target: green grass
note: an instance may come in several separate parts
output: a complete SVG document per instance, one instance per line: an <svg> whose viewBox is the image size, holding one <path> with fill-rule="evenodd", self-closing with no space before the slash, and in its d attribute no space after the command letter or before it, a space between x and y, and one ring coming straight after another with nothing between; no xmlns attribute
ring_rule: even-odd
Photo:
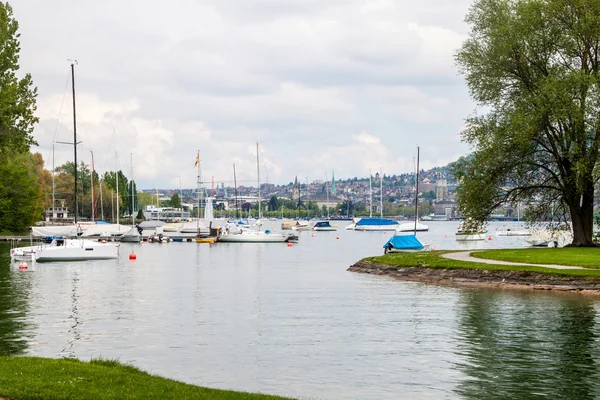
<svg viewBox="0 0 600 400"><path fill-rule="evenodd" d="M0 397L18 400L93 399L192 399L273 400L286 398L274 396L212 389L195 386L152 375L133 367L111 360L95 360L84 362L72 359L54 359L31 357L0 357Z"/></svg>
<svg viewBox="0 0 600 400"><path fill-rule="evenodd" d="M425 267L441 269L471 269L497 271L525 271L553 275L585 277L600 277L600 270L573 270L553 269L534 266L523 266L501 265L490 264L462 261L457 261L441 257L442 254L448 253L451 251L431 251L429 252L399 253L392 253L382 256L365 258L366 261L371 261L401 267ZM510 252L513 250L493 250L501 252L504 251ZM514 261L523 262L522 258ZM550 250L563 250L561 249L547 249ZM569 265L577 265L570 262ZM484 251L477 254L487 253ZM534 249L535 251L544 249ZM555 262L551 264L559 264Z"/></svg>
<svg viewBox="0 0 600 400"><path fill-rule="evenodd" d="M538 248L491 250L473 252L471 256L486 259L541 264L552 264L557 265L580 266L587 268L595 268L600 269L600 248L584 248L566 247L564 248Z"/></svg>

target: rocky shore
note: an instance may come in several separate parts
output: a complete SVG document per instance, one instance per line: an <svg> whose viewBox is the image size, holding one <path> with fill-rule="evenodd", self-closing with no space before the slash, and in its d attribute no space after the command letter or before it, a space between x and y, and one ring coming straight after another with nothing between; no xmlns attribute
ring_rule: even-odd
<svg viewBox="0 0 600 400"><path fill-rule="evenodd" d="M455 269L429 268L425 266L398 266L383 264L365 260L361 260L349 267L347 271L377 275L382 275L402 280L441 284L468 286L476 286L493 287L507 289L518 289L543 290L569 292L593 295L600 295L600 278L557 275L551 275L525 271L502 271L471 269Z"/></svg>

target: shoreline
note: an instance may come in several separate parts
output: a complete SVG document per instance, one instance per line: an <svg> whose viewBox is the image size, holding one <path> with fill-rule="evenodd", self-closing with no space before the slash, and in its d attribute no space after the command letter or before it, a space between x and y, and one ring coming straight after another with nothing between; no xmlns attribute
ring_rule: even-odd
<svg viewBox="0 0 600 400"><path fill-rule="evenodd" d="M564 292L596 296L600 296L600 278L596 278L545 274L527 271L505 271L457 268L453 269L445 268L433 268L425 266L411 266L391 265L364 260L360 260L349 267L347 271L374 275L385 276L400 280L457 286L482 287L517 290L530 290Z"/></svg>

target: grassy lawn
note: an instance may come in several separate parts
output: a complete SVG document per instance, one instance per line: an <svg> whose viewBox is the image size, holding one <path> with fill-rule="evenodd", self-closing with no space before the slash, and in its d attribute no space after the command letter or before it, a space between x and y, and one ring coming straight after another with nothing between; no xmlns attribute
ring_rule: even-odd
<svg viewBox="0 0 600 400"><path fill-rule="evenodd" d="M409 267L425 266L431 268L466 269L492 270L501 271L525 271L534 272L552 275L600 277L600 270L566 270L552 269L533 266L519 266L487 264L463 261L457 261L441 257L441 255L450 251L432 251L430 252L398 253L392 253L382 256L365 258L365 260L396 266ZM494 250L492 251L481 251L479 255L490 252L509 253L514 250ZM521 258L515 259L510 261L529 262ZM571 260L567 264L576 266L582 263L575 263ZM558 264L555 256L551 264ZM540 251L544 251L544 249L532 249L533 252ZM550 250L567 250L565 249L547 249ZM542 263L536 258L536 263Z"/></svg>
<svg viewBox="0 0 600 400"><path fill-rule="evenodd" d="M208 399L257 400L284 399L283 397L210 389L191 385L151 375L136 368L108 360L96 360L85 362L69 359L53 359L30 357L0 357L0 397L18 400L23 399L31 400L38 399L50 400L59 399L184 399Z"/></svg>
<svg viewBox="0 0 600 400"><path fill-rule="evenodd" d="M596 268L600 269L600 248L578 248L566 247L564 248L537 248L515 249L491 250L474 252L470 255L474 257L495 260L541 264L567 265L572 266L581 266L587 268Z"/></svg>

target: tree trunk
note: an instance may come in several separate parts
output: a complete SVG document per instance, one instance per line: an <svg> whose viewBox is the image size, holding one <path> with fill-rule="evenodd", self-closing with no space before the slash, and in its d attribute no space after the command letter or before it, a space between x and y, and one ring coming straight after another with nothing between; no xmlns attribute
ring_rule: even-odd
<svg viewBox="0 0 600 400"><path fill-rule="evenodd" d="M574 199L573 204L569 204L573 231L573 239L572 246L581 247L588 247L595 246L592 239L593 235L593 185L588 185L591 186L591 190L588 188L583 195L582 198Z"/></svg>

